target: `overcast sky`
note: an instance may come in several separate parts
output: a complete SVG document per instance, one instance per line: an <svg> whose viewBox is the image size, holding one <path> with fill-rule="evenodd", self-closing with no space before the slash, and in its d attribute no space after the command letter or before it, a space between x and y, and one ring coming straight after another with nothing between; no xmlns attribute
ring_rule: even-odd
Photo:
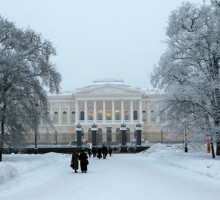
<svg viewBox="0 0 220 200"><path fill-rule="evenodd" d="M15 23L16 27L25 28L29 27L42 34L43 38L50 40L53 44L57 51L57 56L52 59L63 78L61 85L62 90L72 90L92 84L93 80L110 78L113 79L123 79L126 84L144 88L151 87L150 80L150 75L155 64L157 64L161 55L166 50L166 44L163 42L166 40L165 31L171 11L181 5L182 0L0 0L0 15ZM204 0L190 0L190 2L197 3L202 3Z"/></svg>

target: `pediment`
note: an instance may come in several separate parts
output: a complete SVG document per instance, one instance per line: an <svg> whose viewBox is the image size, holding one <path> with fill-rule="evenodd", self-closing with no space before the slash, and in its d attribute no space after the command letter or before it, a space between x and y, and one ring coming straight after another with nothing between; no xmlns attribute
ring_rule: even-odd
<svg viewBox="0 0 220 200"><path fill-rule="evenodd" d="M99 94L105 95L113 94L111 95L117 94L121 94L119 95L126 94L142 94L142 91L139 89L130 88L130 87L122 85L120 87L119 85L105 84L106 85L96 86L92 86L88 88L83 88L76 93L79 94L94 94L92 95Z"/></svg>

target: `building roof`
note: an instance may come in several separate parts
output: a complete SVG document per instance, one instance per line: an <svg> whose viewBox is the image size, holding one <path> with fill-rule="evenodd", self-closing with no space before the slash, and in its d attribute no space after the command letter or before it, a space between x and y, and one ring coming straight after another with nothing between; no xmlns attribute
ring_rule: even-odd
<svg viewBox="0 0 220 200"><path fill-rule="evenodd" d="M48 96L67 96L79 94L79 93L93 90L94 89L98 89L102 87L111 86L117 88L127 89L127 90L139 92L145 94L143 95L159 94L163 94L164 92L158 90L146 88L142 88L130 86L125 84L124 80L120 79L101 79L97 80L94 80L92 84L81 88L76 88L75 90L69 91L60 91L59 94L54 94L48 93Z"/></svg>

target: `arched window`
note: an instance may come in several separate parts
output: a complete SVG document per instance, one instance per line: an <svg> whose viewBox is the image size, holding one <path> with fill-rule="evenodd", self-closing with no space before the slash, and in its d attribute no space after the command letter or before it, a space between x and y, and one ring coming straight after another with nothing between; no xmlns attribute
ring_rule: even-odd
<svg viewBox="0 0 220 200"><path fill-rule="evenodd" d="M67 112L65 110L63 113L63 122L66 123L67 121Z"/></svg>
<svg viewBox="0 0 220 200"><path fill-rule="evenodd" d="M121 143L121 133L120 128L117 128L116 131L116 143L119 144Z"/></svg>
<svg viewBox="0 0 220 200"><path fill-rule="evenodd" d="M106 120L111 120L113 118L111 116L111 112L109 111L107 111L106 116Z"/></svg>
<svg viewBox="0 0 220 200"><path fill-rule="evenodd" d="M98 128L97 137L97 147L100 143L101 145L103 141L103 136L102 129L100 128Z"/></svg>
<svg viewBox="0 0 220 200"><path fill-rule="evenodd" d="M71 116L71 120L73 124L75 121L75 111L72 111Z"/></svg>
<svg viewBox="0 0 220 200"><path fill-rule="evenodd" d="M135 109L133 112L133 120L138 120L138 113Z"/></svg>
<svg viewBox="0 0 220 200"><path fill-rule="evenodd" d="M80 111L80 120L84 120L84 111Z"/></svg>
<svg viewBox="0 0 220 200"><path fill-rule="evenodd" d="M90 127L88 130L88 142L91 143L92 143L92 132Z"/></svg>
<svg viewBox="0 0 220 200"><path fill-rule="evenodd" d="M54 123L58 123L58 119L59 121L58 116L58 112L56 111L55 113L54 111L53 120Z"/></svg>
<svg viewBox="0 0 220 200"><path fill-rule="evenodd" d="M110 144L110 143L112 140L112 132L111 128L107 128L107 141L109 146Z"/></svg>
<svg viewBox="0 0 220 200"><path fill-rule="evenodd" d="M89 115L88 118L89 120L93 120L93 111L89 111Z"/></svg>

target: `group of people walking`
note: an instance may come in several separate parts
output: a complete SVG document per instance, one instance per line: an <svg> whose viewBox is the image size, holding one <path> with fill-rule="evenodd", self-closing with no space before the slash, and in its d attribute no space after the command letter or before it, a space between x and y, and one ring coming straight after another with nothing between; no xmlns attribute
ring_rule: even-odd
<svg viewBox="0 0 220 200"><path fill-rule="evenodd" d="M97 158L102 159L100 158L106 159L108 152L111 157L112 153L112 149L111 147L107 148L103 143L103 146L96 149L97 148L93 148L92 151L93 157L96 157L97 155Z"/></svg>
<svg viewBox="0 0 220 200"><path fill-rule="evenodd" d="M76 174L79 167L79 160L80 162L80 166L82 173L87 173L87 165L89 164L88 159L88 157L84 150L81 150L80 154L78 154L78 151L74 151L72 155L71 164L72 169L73 167L73 171L74 169Z"/></svg>
<svg viewBox="0 0 220 200"><path fill-rule="evenodd" d="M87 173L88 167L87 167L89 163L88 161L88 157L84 150L81 150L80 153L80 155L77 150L75 150L72 155L71 164L72 165L70 165L73 170L75 170L75 172L76 174L79 167L79 162L80 160L80 164L81 172L83 173ZM103 143L103 146L98 148L89 148L88 150L88 154L90 158L93 153L93 157L97 157L99 159L101 158L106 159L107 155L108 152L111 157L112 153L112 149L111 147L107 148Z"/></svg>

